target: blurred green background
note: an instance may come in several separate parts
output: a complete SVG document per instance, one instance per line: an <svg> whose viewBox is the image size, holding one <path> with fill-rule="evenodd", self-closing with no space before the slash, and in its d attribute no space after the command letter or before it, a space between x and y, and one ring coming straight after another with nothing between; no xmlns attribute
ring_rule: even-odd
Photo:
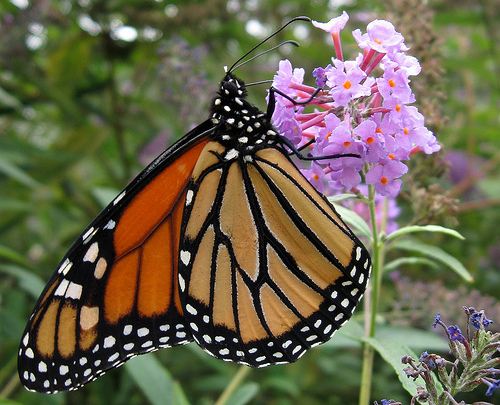
<svg viewBox="0 0 500 405"><path fill-rule="evenodd" d="M238 0L181 1L143 0L5 0L0 3L0 403L47 404L114 404L183 403L206 405L214 403L240 367L212 359L194 345L162 351L130 361L127 366L111 372L77 392L52 396L27 393L17 378L16 352L22 331L43 286L76 237L126 183L167 146L207 117L207 109L223 73L223 65L230 65L265 36L296 15L305 15L324 22L346 10L351 18L341 36L345 58L353 58L358 50L349 32L359 27L364 32L368 21L388 18L405 37L411 53L420 60L424 71L412 81L418 105L444 149L435 157L422 156L412 162L398 203L402 209L399 225L434 223L455 228L467 238L464 242L443 236L427 237L425 243L436 244L461 261L474 276L474 283L466 285L457 275L437 266L401 266L386 273L380 315L381 331L412 346L415 352L444 350L444 339L411 339L417 327L429 332L435 312L440 311L445 321L463 326L462 305L485 309L489 318L500 324L499 288L500 284L500 8L497 0L278 1ZM309 353L296 364L251 371L231 404L356 404L360 378L361 352L347 331ZM299 22L276 37L271 44L291 38L301 42L300 49L286 47L246 65L237 72L246 82L271 79L281 58L287 58L310 73L315 66L327 66L334 51L323 33ZM408 404L410 396L403 391L391 367L377 357L372 399L393 398ZM250 88L250 100L265 109L265 85ZM484 386L465 400L483 400ZM362 320L362 309L357 311L354 322ZM168 392L175 392L176 403L169 400ZM314 82L306 72L306 82Z"/></svg>

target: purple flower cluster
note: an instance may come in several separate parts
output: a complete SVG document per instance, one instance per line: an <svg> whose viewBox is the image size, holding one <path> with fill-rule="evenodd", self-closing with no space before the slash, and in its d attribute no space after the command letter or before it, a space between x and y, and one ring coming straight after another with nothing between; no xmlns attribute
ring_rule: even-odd
<svg viewBox="0 0 500 405"><path fill-rule="evenodd" d="M330 33L333 39L336 55L328 66L314 69L313 75L320 90L304 84L304 69L294 68L288 60L281 61L272 85L277 91L273 122L283 136L287 137L298 149L306 145L310 148L310 157L348 156L315 160L310 169L304 171L305 176L322 190L324 180L333 190L351 190L363 182L374 186L379 194L395 198L401 190L401 176L409 170L403 161L408 160L413 153L421 151L429 155L441 149L435 137L424 125L424 117L416 107L408 105L416 101L410 87L410 76L420 73L420 66L416 58L407 55L403 37L388 21L376 20L368 24L365 35L358 29L352 33L362 52L353 60L344 61L339 35L349 18L345 11L341 16L334 18L327 23L320 23L313 21L313 25ZM379 65L383 73L377 78L368 76ZM306 106L311 106L314 111L306 112Z"/></svg>

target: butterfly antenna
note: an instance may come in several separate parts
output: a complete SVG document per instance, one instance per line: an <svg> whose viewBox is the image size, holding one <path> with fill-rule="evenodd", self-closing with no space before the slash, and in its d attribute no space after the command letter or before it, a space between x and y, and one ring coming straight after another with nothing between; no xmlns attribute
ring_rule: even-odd
<svg viewBox="0 0 500 405"><path fill-rule="evenodd" d="M236 66L232 66L229 72L232 72L251 61L262 56L279 48L287 44L290 44L294 46L299 47L299 43L296 41L292 40L288 40L267 50L255 55L249 59L245 60L237 65Z"/></svg>
<svg viewBox="0 0 500 405"><path fill-rule="evenodd" d="M261 80L263 81L259 81L248 83L245 84L245 87L256 86L254 85L268 84L273 82L273 80Z"/></svg>
<svg viewBox="0 0 500 405"><path fill-rule="evenodd" d="M228 71L228 73L232 72L235 69L240 66L240 62L259 47L276 35L284 29L289 25L297 21L306 21L310 22L312 20L308 17L304 16L300 16L294 18L284 25L279 29L256 45L250 50L235 62Z"/></svg>

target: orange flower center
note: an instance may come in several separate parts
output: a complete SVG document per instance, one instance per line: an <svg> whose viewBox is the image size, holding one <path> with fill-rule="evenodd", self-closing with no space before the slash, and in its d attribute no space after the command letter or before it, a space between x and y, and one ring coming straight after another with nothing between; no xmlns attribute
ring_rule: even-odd
<svg viewBox="0 0 500 405"><path fill-rule="evenodd" d="M386 185L388 181L387 177L381 177L380 182L382 183L380 184Z"/></svg>
<svg viewBox="0 0 500 405"><path fill-rule="evenodd" d="M409 134L409 130L406 126L403 131L405 135L408 135Z"/></svg>
<svg viewBox="0 0 500 405"><path fill-rule="evenodd" d="M372 137L368 137L366 140L366 141L368 144L372 144L374 142L374 138Z"/></svg>
<svg viewBox="0 0 500 405"><path fill-rule="evenodd" d="M348 148L346 147L349 147L351 144L351 142L347 141L345 143L344 141L344 145L343 143L344 147Z"/></svg>
<svg viewBox="0 0 500 405"><path fill-rule="evenodd" d="M319 180L319 176L315 173L314 172L313 176L312 176L315 181L318 181Z"/></svg>
<svg viewBox="0 0 500 405"><path fill-rule="evenodd" d="M394 79L390 79L388 82L390 87L395 87L396 84L395 83Z"/></svg>
<svg viewBox="0 0 500 405"><path fill-rule="evenodd" d="M349 80L345 80L347 81L343 84L343 87L347 90L351 88L352 86L351 82Z"/></svg>

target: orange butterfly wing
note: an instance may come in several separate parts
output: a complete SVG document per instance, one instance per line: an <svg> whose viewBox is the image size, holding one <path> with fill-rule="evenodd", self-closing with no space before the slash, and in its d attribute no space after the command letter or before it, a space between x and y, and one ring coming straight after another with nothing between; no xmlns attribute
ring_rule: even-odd
<svg viewBox="0 0 500 405"><path fill-rule="evenodd" d="M77 240L52 277L37 303L22 338L18 360L20 379L28 390L51 393L75 389L93 380L110 368L116 367L133 356L161 348L184 344L192 340L190 333L185 324L178 291L177 261L181 221L186 197L186 188L195 164L213 125L207 121L162 155L139 175L92 223Z"/></svg>

